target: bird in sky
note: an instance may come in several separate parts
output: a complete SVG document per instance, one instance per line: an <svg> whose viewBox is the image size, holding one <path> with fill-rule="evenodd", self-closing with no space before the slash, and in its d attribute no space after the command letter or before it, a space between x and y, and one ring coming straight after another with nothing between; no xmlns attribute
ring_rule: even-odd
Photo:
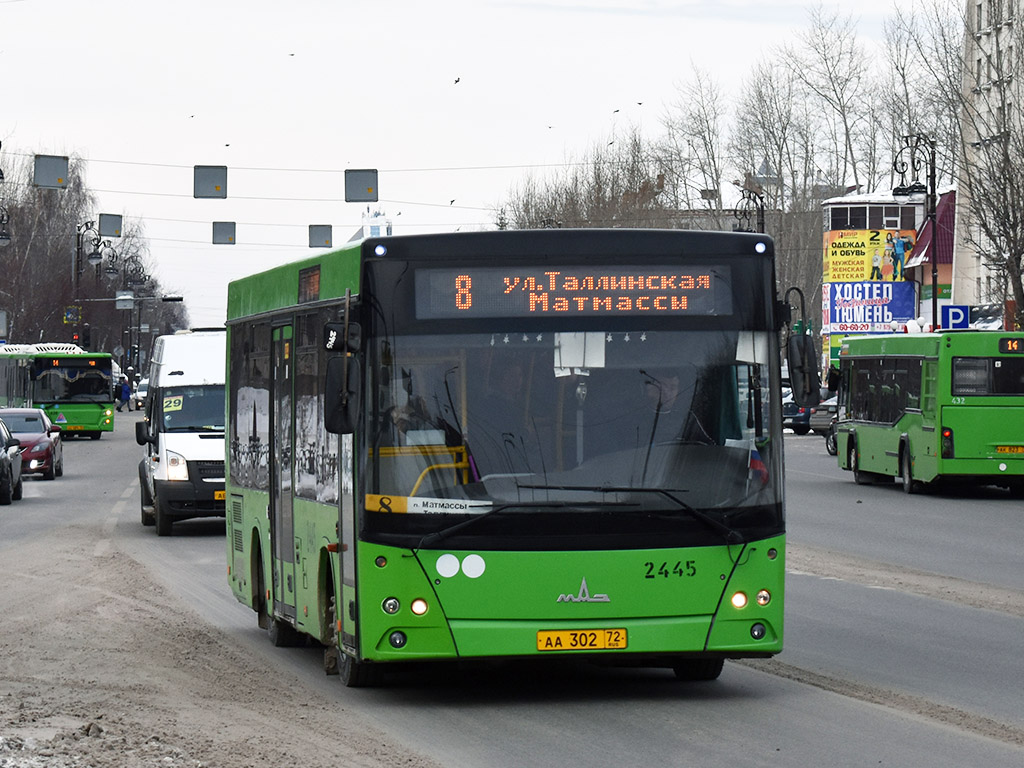
<svg viewBox="0 0 1024 768"><path fill-rule="evenodd" d="M454 83L454 84L458 84L459 83L461 79L460 77L456 77Z"/></svg>
<svg viewBox="0 0 1024 768"><path fill-rule="evenodd" d="M453 205L455 201L455 199L452 199L449 204L449 205Z"/></svg>

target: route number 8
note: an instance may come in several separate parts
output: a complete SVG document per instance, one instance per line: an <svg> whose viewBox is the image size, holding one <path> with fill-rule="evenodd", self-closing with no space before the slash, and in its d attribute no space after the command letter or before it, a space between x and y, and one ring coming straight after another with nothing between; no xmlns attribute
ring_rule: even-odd
<svg viewBox="0 0 1024 768"><path fill-rule="evenodd" d="M464 310L470 309L472 305L472 295L470 291L472 287L472 278L468 275L458 275L455 280L456 291L455 300L457 309Z"/></svg>

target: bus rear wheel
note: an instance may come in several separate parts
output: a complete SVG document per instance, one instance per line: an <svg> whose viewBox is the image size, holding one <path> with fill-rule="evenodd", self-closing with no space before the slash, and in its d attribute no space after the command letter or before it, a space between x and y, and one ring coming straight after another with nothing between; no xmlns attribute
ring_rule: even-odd
<svg viewBox="0 0 1024 768"><path fill-rule="evenodd" d="M677 679L687 681L707 681L716 680L720 675L724 666L724 659L698 659L679 662L672 667Z"/></svg>
<svg viewBox="0 0 1024 768"><path fill-rule="evenodd" d="M293 647L297 646L301 643L302 637L300 633L289 623L277 618L272 618L270 624L268 632L272 644L276 647Z"/></svg>
<svg viewBox="0 0 1024 768"><path fill-rule="evenodd" d="M920 483L913 479L910 453L909 446L904 445L900 455L900 459L901 479L903 491L908 494L912 494L920 491Z"/></svg>

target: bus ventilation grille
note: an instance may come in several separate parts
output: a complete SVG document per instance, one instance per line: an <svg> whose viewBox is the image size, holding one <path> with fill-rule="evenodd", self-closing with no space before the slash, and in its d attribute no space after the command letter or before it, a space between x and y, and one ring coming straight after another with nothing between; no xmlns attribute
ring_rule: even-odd
<svg viewBox="0 0 1024 768"><path fill-rule="evenodd" d="M244 552L242 533L242 499L233 496L231 504L232 530L233 547L236 552Z"/></svg>

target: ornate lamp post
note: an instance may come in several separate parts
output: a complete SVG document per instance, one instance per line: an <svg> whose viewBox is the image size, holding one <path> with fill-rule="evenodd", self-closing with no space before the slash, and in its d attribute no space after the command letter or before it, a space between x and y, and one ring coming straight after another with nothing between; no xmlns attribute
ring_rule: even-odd
<svg viewBox="0 0 1024 768"><path fill-rule="evenodd" d="M765 233L765 200L762 187L754 181L752 175L748 173L742 185L737 182L732 182L740 188L740 201L734 213L737 223L733 231L746 232L756 231L750 227L752 214L756 210L757 233Z"/></svg>
<svg viewBox="0 0 1024 768"><path fill-rule="evenodd" d="M102 241L98 236L98 232L93 221L87 221L77 226L75 257L73 267L73 282L75 299L78 299L81 276L85 268L83 263L87 260L90 265L98 265L102 260L102 254L99 249ZM87 239L92 248L87 257L83 255L83 251Z"/></svg>
<svg viewBox="0 0 1024 768"><path fill-rule="evenodd" d="M937 199L936 194L936 142L924 134L902 136L903 147L898 151L893 164L893 170L900 175L900 184L893 189L894 201L900 204L924 202L926 214L931 234L931 280L932 326L933 330L938 328L938 284L936 216ZM927 187L919 181L919 172L926 168ZM908 170L910 174L911 183L907 183Z"/></svg>
<svg viewBox="0 0 1024 768"><path fill-rule="evenodd" d="M11 236L7 228L9 221L9 215L7 209L0 202L0 248L8 246L11 241Z"/></svg>

